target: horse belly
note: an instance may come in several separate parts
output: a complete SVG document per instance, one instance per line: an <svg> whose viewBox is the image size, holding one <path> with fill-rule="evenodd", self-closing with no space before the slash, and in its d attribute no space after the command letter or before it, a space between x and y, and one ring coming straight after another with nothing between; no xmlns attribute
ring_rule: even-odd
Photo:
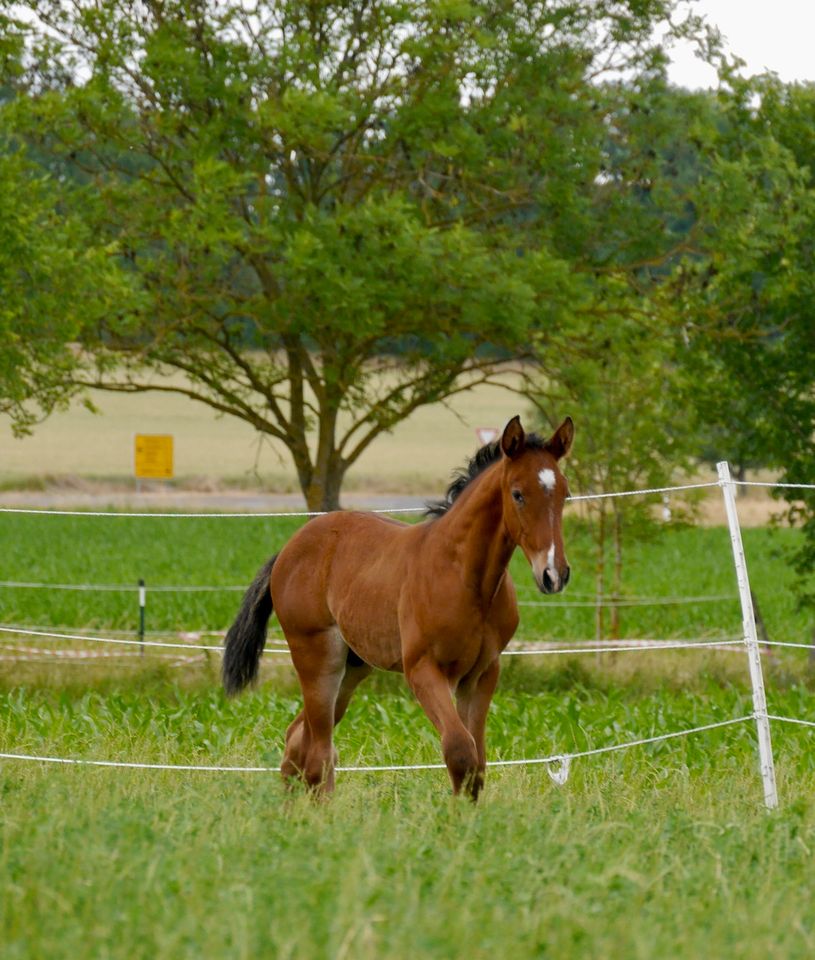
<svg viewBox="0 0 815 960"><path fill-rule="evenodd" d="M334 612L335 619L347 644L355 653L372 666L388 670L402 671L402 654L400 633L395 599L386 592L366 584L362 577L352 600L338 604Z"/></svg>

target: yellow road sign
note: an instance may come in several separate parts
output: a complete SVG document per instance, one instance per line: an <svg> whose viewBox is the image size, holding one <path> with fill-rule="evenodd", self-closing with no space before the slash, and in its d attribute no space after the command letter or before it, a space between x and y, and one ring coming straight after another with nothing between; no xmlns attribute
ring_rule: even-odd
<svg viewBox="0 0 815 960"><path fill-rule="evenodd" d="M134 452L135 474L136 478L165 479L173 478L173 435L136 435Z"/></svg>

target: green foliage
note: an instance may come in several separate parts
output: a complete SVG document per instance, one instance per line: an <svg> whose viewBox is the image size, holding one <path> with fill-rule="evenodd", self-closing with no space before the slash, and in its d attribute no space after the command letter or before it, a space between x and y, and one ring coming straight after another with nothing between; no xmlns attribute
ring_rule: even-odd
<svg viewBox="0 0 815 960"><path fill-rule="evenodd" d="M659 332L640 318L602 317L591 325L579 347L552 363L551 380L543 380L535 400L553 425L564 412L575 410L580 422L580 439L569 456L568 470L576 479L576 491L608 492L666 485L687 469L694 448L693 425L678 417L681 384L668 331ZM638 501L631 508L648 511L648 505Z"/></svg>
<svg viewBox="0 0 815 960"><path fill-rule="evenodd" d="M815 182L812 177L815 155L806 154L812 143L806 123L815 119L815 100L811 87L784 87L772 76L746 82L731 78L732 90L724 97L715 142L716 155L696 199L705 228L700 234L700 255L677 270L671 288L681 309L684 361L692 387L688 395L702 419L711 421L714 448L742 464L751 462L778 469L784 482L811 483L815 480L815 379L815 320L811 306L815 297ZM815 549L812 497L804 493L807 545L797 560L802 575L811 573Z"/></svg>
<svg viewBox="0 0 815 960"><path fill-rule="evenodd" d="M28 432L38 418L66 402L65 378L74 366L75 355L71 347L83 323L98 322L99 317L115 309L117 298L124 289L110 264L108 251L93 244L86 226L79 217L66 217L60 207L58 186L23 153L11 151L7 143L4 150L0 146L0 385L0 412L10 415L18 432Z"/></svg>
<svg viewBox="0 0 815 960"><path fill-rule="evenodd" d="M618 298L629 302L635 315L629 317L613 314L608 303L589 326L576 349L564 350L548 372L550 377L536 384L532 400L550 429L566 413L573 413L578 422L577 439L565 467L574 492L612 493L674 485L687 476L697 445L696 424L681 412L683 389L682 371L678 368L670 327L658 329L654 317L647 317L648 306L618 292ZM594 541L594 590L599 597L623 593L624 554L639 539L658 536L654 527L663 521L661 504L652 497L627 497L589 501L580 505ZM669 500L672 520L686 519L691 501L680 493ZM605 611L598 605L595 628L597 640L606 634ZM620 636L619 610L611 609L610 636Z"/></svg>
<svg viewBox="0 0 815 960"><path fill-rule="evenodd" d="M654 27L676 12L674 2L605 2L589 5L348 3L305 5L294 0L253 12L179 0L142 9L114 1L91 11L50 2L31 3L9 33L30 47L25 70L6 71L18 97L3 111L14 134L76 185L65 201L98 241L107 243L138 293L101 322L82 325L81 339L91 358L72 383L133 391L149 388L151 369L184 371L172 388L246 420L287 446L311 506L335 506L343 473L373 440L421 404L437 401L491 374L496 358L525 356L534 343L555 351L576 335L569 323L598 269L629 285L643 262L661 263L681 238L686 201L663 175L662 144L678 142L674 99L666 109L665 57L653 38ZM403 353L388 391L376 392L368 372L395 348ZM664 26L669 34L704 35L696 19ZM338 428L340 412L351 418L345 433Z"/></svg>

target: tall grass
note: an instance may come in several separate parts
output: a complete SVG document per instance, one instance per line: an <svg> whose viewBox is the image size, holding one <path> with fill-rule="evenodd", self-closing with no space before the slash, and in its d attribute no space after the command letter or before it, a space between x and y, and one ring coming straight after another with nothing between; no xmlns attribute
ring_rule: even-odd
<svg viewBox="0 0 815 960"><path fill-rule="evenodd" d="M815 736L808 730L773 724L781 808L767 815L758 776L754 724L747 723L574 762L567 784L556 788L542 767L492 768L478 807L451 800L445 772L344 774L330 803L285 793L276 776L59 767L0 760L0 955L5 958L183 958L636 957L812 957L815 941L811 904L815 843ZM155 762L276 766L284 730L299 705L296 681L285 659L265 668L261 688L227 702L217 685L217 658L175 668L146 656L115 664L0 663L0 752ZM749 714L751 703L744 652L679 651L507 661L488 721L490 758L532 757L619 743ZM68 583L245 584L294 529L295 521L143 520L6 517L0 579ZM679 529L630 548L625 587L629 595L731 594L733 601L626 609L622 621L627 636L700 636L738 634L740 618L727 533L720 529ZM361 688L338 731L337 744L343 764L434 762L440 758L437 735L399 677L376 674ZM134 629L135 596L0 588L0 621ZM770 632L780 640L809 637L809 622L795 607L783 551L796 537L789 529L744 531L754 583ZM583 529L573 522L566 533L575 582L556 603L522 607L522 636L567 639L592 637L593 610L555 605L590 592L590 545ZM147 626L168 631L225 627L233 616L240 594L150 595ZM805 655L779 654L765 663L771 712L812 719L812 680ZM513 567L522 600L538 601L525 561Z"/></svg>
<svg viewBox="0 0 815 960"><path fill-rule="evenodd" d="M0 930L4 957L285 957L536 956L807 957L812 947L811 885L815 823L809 798L815 785L815 753L810 735L789 730L776 737L783 809L771 816L763 812L750 724L575 763L567 785L555 788L541 768L493 770L478 808L450 800L443 772L341 775L335 797L325 804L285 794L275 776L55 768L5 763L0 768ZM0 706L2 747L180 762L276 762L282 730L295 708L293 696L268 688L230 703L206 685L185 689L154 673L135 684L109 681L90 691L78 684L22 689L6 683ZM489 721L493 756L610 742L749 710L749 696L713 663L685 691L644 677L625 688L572 664L548 672L523 669L504 683ZM436 736L403 687L385 678L357 697L339 731L339 749L346 762L437 759ZM797 680L777 692L779 710L795 712L809 700L807 688Z"/></svg>

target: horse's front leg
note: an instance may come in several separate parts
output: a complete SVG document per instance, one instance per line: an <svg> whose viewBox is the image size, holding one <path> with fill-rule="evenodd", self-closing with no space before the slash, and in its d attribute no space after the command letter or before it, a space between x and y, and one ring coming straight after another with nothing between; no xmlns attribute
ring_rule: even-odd
<svg viewBox="0 0 815 960"><path fill-rule="evenodd" d="M486 765L486 746L485 742L486 720L490 704L497 684L500 671L499 659L495 659L473 683L460 687L457 694L457 707L459 716L473 737L477 751L478 767L469 786L469 792L475 800L484 784Z"/></svg>
<svg viewBox="0 0 815 960"><path fill-rule="evenodd" d="M473 736L462 721L454 706L448 681L436 661L425 654L413 663L404 665L407 681L423 708L440 733L443 753L455 795L463 789L475 800L478 793L471 788L478 771L478 754Z"/></svg>

